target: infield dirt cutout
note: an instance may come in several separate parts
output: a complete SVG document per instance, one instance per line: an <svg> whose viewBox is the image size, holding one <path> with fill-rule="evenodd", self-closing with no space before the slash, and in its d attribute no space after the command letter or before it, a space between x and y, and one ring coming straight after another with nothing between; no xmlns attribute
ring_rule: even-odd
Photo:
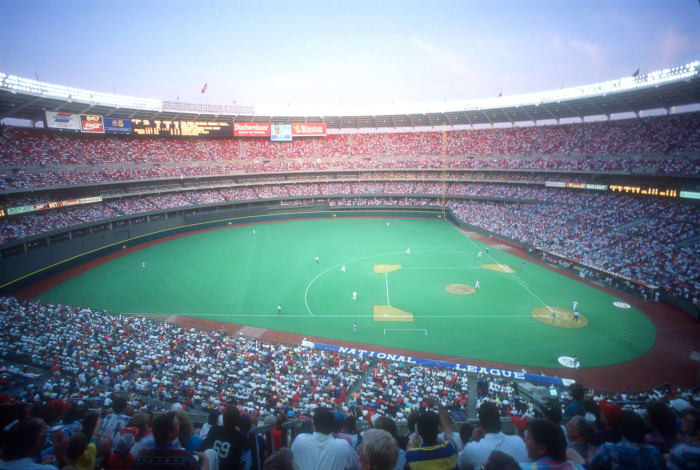
<svg viewBox="0 0 700 470"><path fill-rule="evenodd" d="M374 265L374 273L389 273L398 270L402 269L402 265L375 264L377 265Z"/></svg>
<svg viewBox="0 0 700 470"><path fill-rule="evenodd" d="M446 291L453 294L462 295L467 295L474 294L476 291L474 287L468 285L462 284L450 284L445 287Z"/></svg>
<svg viewBox="0 0 700 470"><path fill-rule="evenodd" d="M581 328L587 326L588 320L586 316L580 313L577 323L573 318L573 311L566 308L551 306L541 306L532 309L531 314L532 317L541 322L553 326L563 328ZM556 320L552 320L552 310L556 311Z"/></svg>
<svg viewBox="0 0 700 470"><path fill-rule="evenodd" d="M374 321L406 322L410 322L414 321L414 316L410 313L388 305L373 305L373 317Z"/></svg>
<svg viewBox="0 0 700 470"><path fill-rule="evenodd" d="M482 268L494 271L508 273L513 273L515 272L509 265L505 264L484 264L486 265L481 265Z"/></svg>

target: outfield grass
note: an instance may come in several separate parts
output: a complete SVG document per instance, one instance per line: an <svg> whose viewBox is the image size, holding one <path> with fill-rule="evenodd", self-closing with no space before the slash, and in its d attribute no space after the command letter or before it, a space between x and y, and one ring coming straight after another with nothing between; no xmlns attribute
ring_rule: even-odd
<svg viewBox="0 0 700 470"><path fill-rule="evenodd" d="M240 226L182 237L120 257L63 283L39 296L40 301L93 307L116 312L147 314L178 314L303 334L468 358L539 367L559 367L557 356L578 356L583 367L610 365L635 359L653 347L657 334L651 322L635 308L621 309L613 306L614 297L554 272L506 253L471 240L449 222L438 220L380 219L325 219ZM589 323L583 328L563 328L564 318L554 325L535 319L530 312L537 307L571 309L573 299L578 300L580 313ZM471 295L458 295L445 291L448 284L472 286L479 279L481 288ZM400 269L385 273L375 273L376 265L400 265ZM393 306L387 317L374 315L375 307ZM511 267L513 274L485 268L484 264ZM353 335L352 322L358 322L358 335ZM276 306L282 305L282 314L278 316ZM352 291L358 292L357 300L352 300Z"/></svg>

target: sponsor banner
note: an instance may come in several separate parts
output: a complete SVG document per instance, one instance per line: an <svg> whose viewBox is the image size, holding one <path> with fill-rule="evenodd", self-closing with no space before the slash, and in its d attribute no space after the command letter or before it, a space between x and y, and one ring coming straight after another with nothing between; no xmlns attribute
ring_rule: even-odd
<svg viewBox="0 0 700 470"><path fill-rule="evenodd" d="M49 209L85 204L100 202L102 201L102 196L98 196L96 197L91 197L59 201L29 205L7 208L7 215L12 215L39 211Z"/></svg>
<svg viewBox="0 0 700 470"><path fill-rule="evenodd" d="M599 190L606 191L607 189L607 185L595 184L586 184L585 187L590 190Z"/></svg>
<svg viewBox="0 0 700 470"><path fill-rule="evenodd" d="M271 127L271 134L270 132L271 141L276 142L290 142L292 139L292 126L289 124L272 124Z"/></svg>
<svg viewBox="0 0 700 470"><path fill-rule="evenodd" d="M548 187L557 187L562 188L566 187L566 183L562 182L545 182L545 186Z"/></svg>
<svg viewBox="0 0 700 470"><path fill-rule="evenodd" d="M303 346L326 350L336 351L342 353L363 357L381 359L430 366L436 366L471 373L477 373L497 377L504 377L519 380L526 380L532 382L537 382L560 386L564 386L564 381L571 382L566 379L535 374L531 374L520 371L515 371L504 369L454 363L432 360L397 354L378 352L363 349L343 347L315 342L315 344L305 339Z"/></svg>
<svg viewBox="0 0 700 470"><path fill-rule="evenodd" d="M81 115L81 131L84 133L104 133L104 127L103 120L102 116L98 115Z"/></svg>
<svg viewBox="0 0 700 470"><path fill-rule="evenodd" d="M686 191L680 191L680 197L683 198L696 199L700 199L700 192Z"/></svg>
<svg viewBox="0 0 700 470"><path fill-rule="evenodd" d="M326 123L321 122L319 123L292 123L292 136L326 136Z"/></svg>
<svg viewBox="0 0 700 470"><path fill-rule="evenodd" d="M586 188L586 184L582 183L567 183L564 185L568 188L573 188L584 189Z"/></svg>
<svg viewBox="0 0 700 470"><path fill-rule="evenodd" d="M104 131L107 133L114 133L129 134L133 132L132 128L131 119L121 119L104 117L103 119L104 125Z"/></svg>
<svg viewBox="0 0 700 470"><path fill-rule="evenodd" d="M56 112L46 111L46 122L47 124L47 128L81 130L80 116L76 114L61 112Z"/></svg>
<svg viewBox="0 0 700 470"><path fill-rule="evenodd" d="M266 137L270 136L271 132L271 127L269 123L262 123L250 122L248 123L234 122L234 127L233 131L234 137Z"/></svg>

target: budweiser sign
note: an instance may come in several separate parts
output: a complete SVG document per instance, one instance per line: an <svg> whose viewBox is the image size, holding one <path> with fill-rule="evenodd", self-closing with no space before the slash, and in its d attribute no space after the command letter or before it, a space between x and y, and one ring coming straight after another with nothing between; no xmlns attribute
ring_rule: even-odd
<svg viewBox="0 0 700 470"><path fill-rule="evenodd" d="M249 122L251 123L234 122L233 132L235 137L263 137L270 136L270 123L263 123Z"/></svg>
<svg viewBox="0 0 700 470"><path fill-rule="evenodd" d="M320 122L322 123L292 123L292 136L326 136L326 123Z"/></svg>

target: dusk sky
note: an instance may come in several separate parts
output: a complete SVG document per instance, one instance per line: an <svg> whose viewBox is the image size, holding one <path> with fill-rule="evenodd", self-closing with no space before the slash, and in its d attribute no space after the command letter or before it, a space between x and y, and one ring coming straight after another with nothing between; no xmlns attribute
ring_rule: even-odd
<svg viewBox="0 0 700 470"><path fill-rule="evenodd" d="M0 71L58 84L127 95L200 103L252 105L258 110L273 107L324 104L355 106L400 103L423 103L518 94L586 84L630 75L638 68L643 73L700 60L700 8L698 0L610 1L387 1L267 2L131 1L103 2L22 0L0 2L0 27L3 37L0 59ZM205 82L209 85L205 94L200 93Z"/></svg>

